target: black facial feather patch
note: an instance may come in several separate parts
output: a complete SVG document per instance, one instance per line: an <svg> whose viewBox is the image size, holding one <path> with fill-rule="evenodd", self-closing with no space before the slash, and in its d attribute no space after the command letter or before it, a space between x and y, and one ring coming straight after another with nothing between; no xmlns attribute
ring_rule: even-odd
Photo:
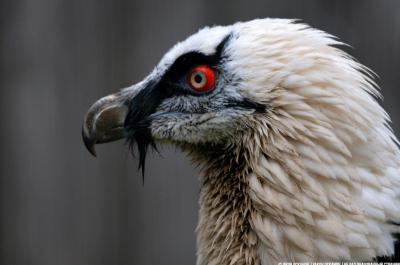
<svg viewBox="0 0 400 265"><path fill-rule="evenodd" d="M125 128L130 132L130 136L127 141L133 154L134 145L137 145L139 156L139 165L138 170L142 169L142 175L144 179L145 161L149 144L156 149L153 139L151 137L150 127L151 119L147 119L151 114L155 112L160 103L166 98L169 97L170 91L169 89L158 89L158 85L153 82L148 82L136 96L129 101L125 103L129 108L125 121Z"/></svg>
<svg viewBox="0 0 400 265"><path fill-rule="evenodd" d="M202 93L196 92L188 88L185 82L187 75L192 68L198 65L203 64L215 69L225 57L223 52L225 47L234 34L230 33L224 38L217 47L215 53L210 55L206 55L197 51L192 51L178 57L161 78L159 82L149 80L134 98L128 99L125 103L128 107L128 113L125 120L125 128L130 132L130 136L127 141L133 154L134 147L136 144L139 155L139 171L142 167L142 174L144 179L145 163L147 152L149 145L154 149L158 150L151 135L150 126L152 119L151 114L155 113L158 107L165 99L170 98L176 95L183 95L190 94L200 96L213 90ZM246 101L241 102L230 102L227 106L233 107L258 109L260 107Z"/></svg>
<svg viewBox="0 0 400 265"><path fill-rule="evenodd" d="M238 108L242 109L253 110L257 113L261 113L265 112L265 108L264 106L252 101L248 99L244 99L240 101L231 100L229 101L225 104L225 107L230 108Z"/></svg>

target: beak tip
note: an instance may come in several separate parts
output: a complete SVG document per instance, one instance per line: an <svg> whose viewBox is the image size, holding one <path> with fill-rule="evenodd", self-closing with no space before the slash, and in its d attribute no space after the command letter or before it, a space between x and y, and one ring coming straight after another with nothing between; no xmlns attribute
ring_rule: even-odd
<svg viewBox="0 0 400 265"><path fill-rule="evenodd" d="M93 142L90 138L91 137L87 137L87 136L84 129L82 131L83 140L85 145L87 149L93 156L97 158L97 154L95 150L95 143L97 142Z"/></svg>
<svg viewBox="0 0 400 265"><path fill-rule="evenodd" d="M85 142L85 145L87 149L93 156L97 158L97 154L95 150L95 145L90 143Z"/></svg>
<svg viewBox="0 0 400 265"><path fill-rule="evenodd" d="M97 158L97 154L94 148L94 146L92 150L90 150L88 149L91 154L95 157Z"/></svg>

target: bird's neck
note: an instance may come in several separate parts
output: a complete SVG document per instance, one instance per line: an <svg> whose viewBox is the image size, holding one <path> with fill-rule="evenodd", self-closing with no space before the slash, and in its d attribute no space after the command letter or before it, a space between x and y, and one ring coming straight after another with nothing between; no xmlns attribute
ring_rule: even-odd
<svg viewBox="0 0 400 265"><path fill-rule="evenodd" d="M200 202L199 224L196 231L197 235L198 260L197 264L230 264L234 259L240 264L256 264L257 250L257 238L251 227L251 214L254 210L248 192L248 176L251 170L244 156L245 151L229 152L220 148L215 148L206 153L203 148L201 155L205 164L200 177L202 184Z"/></svg>

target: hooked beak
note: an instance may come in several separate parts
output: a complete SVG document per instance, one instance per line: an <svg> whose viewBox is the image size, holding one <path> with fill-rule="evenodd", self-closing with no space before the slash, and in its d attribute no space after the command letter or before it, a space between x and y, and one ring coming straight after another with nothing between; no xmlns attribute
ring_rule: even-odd
<svg viewBox="0 0 400 265"><path fill-rule="evenodd" d="M89 152L94 156L97 157L95 149L95 144L105 143L120 140L129 136L127 131L124 125L126 116L129 108L119 101L119 94L112 94L102 98L93 105L85 115L82 127L82 134L84 143Z"/></svg>

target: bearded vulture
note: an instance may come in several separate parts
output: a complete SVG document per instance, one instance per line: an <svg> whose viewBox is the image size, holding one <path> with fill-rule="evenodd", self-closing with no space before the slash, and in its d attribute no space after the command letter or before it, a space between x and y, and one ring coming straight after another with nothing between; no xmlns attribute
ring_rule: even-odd
<svg viewBox="0 0 400 265"><path fill-rule="evenodd" d="M148 147L155 148L158 143L176 146L186 152L196 164L202 164L199 220L197 230L197 264L277 264L281 262L372 261L378 256L392 256L394 252L394 234L399 231L397 224L400 220L400 164L399 143L389 125L389 117L374 99L380 95L372 78L372 72L336 47L342 44L331 35L292 20L280 19L262 19L228 26L207 27L174 46L143 81L97 101L86 114L83 125L83 140L89 151L96 156L94 145L126 138L131 147L137 146L139 153L139 164L143 169Z"/></svg>

